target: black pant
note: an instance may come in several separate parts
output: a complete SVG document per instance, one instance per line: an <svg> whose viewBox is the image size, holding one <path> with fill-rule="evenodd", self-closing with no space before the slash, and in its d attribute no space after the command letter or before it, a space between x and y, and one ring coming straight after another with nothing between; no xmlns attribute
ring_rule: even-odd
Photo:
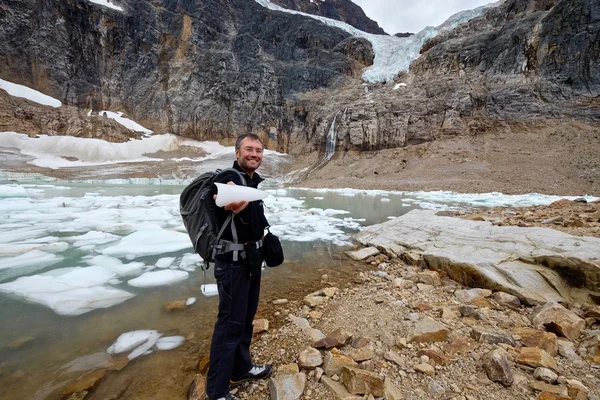
<svg viewBox="0 0 600 400"><path fill-rule="evenodd" d="M207 379L207 393L210 398L215 399L226 396L229 392L229 382L231 377L246 374L253 366L250 354L250 347L253 331L253 320L256 313L259 299L261 274L250 276L248 267L244 265L234 264L217 260L215 264L215 277L217 281L219 296L219 312L212 339L210 354L210 364Z"/></svg>

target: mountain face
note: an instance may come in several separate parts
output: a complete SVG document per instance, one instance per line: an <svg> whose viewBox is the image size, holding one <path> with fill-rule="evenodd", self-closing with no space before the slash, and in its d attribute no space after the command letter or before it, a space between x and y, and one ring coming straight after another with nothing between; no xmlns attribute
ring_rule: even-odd
<svg viewBox="0 0 600 400"><path fill-rule="evenodd" d="M308 14L317 15L340 21L345 22L354 27L365 32L376 34L386 34L384 30L374 21L367 17L361 7L348 0L326 0L328 1L318 0L313 1L307 0L273 0L272 3L287 9L300 11Z"/></svg>
<svg viewBox="0 0 600 400"><path fill-rule="evenodd" d="M0 9L0 78L31 87L80 109L124 111L129 117L157 132L169 132L200 139L218 139L249 130L262 131L278 128L278 118L287 102L311 90L339 85L347 76L360 75L365 60L372 59L370 44L309 18L271 11L250 0L128 0L117 3L124 11L115 10L85 1L67 2L60 0L5 0ZM5 122L17 112L4 95L0 110ZM30 133L45 124L38 119L29 126ZM65 134L65 129L55 132Z"/></svg>
<svg viewBox="0 0 600 400"><path fill-rule="evenodd" d="M0 129L31 133L70 134L100 137L111 125L86 111L117 110L156 132L169 132L199 139L226 139L248 130L261 134L272 148L296 154L323 150L334 120L333 136L337 149L364 151L407 146L455 135L474 135L541 123L550 124L573 120L592 125L600 122L600 40L600 8L595 0L508 0L479 17L427 42L409 69L390 84L363 84L360 71L374 61L371 42L304 16L269 10L250 0L123 0L118 3L123 12L84 1L44 0L5 0L0 7L0 78L27 85L61 100L65 106L51 111L11 98L0 91ZM346 4L332 1L338 11Z"/></svg>

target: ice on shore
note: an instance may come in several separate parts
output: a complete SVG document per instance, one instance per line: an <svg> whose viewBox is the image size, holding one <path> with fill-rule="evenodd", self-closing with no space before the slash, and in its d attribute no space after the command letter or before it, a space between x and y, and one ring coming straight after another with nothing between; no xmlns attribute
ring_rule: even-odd
<svg viewBox="0 0 600 400"><path fill-rule="evenodd" d="M155 347L158 350L170 350L179 347L186 339L182 336L161 337L164 335L156 330L138 330L127 332L120 335L114 343L107 349L107 353L112 355L130 352L128 356L130 361L142 355L148 354L152 352Z"/></svg>
<svg viewBox="0 0 600 400"><path fill-rule="evenodd" d="M156 341L156 346L158 350L171 350L176 348L180 346L185 340L186 339L182 336L172 336L168 337L162 337Z"/></svg>
<svg viewBox="0 0 600 400"><path fill-rule="evenodd" d="M147 342L152 335L158 334L158 331L154 330L137 330L135 331L127 332L120 335L117 339L106 351L110 354L118 354L130 351L143 344Z"/></svg>

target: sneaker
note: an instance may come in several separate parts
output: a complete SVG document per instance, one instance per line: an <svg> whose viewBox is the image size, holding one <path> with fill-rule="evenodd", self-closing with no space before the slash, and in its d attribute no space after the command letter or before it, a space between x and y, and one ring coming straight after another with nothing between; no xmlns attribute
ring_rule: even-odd
<svg viewBox="0 0 600 400"><path fill-rule="evenodd" d="M221 397L217 399L213 399L216 400L240 400L239 398L234 395L230 393L225 397ZM206 395L205 399L208 400L214 400L212 399Z"/></svg>
<svg viewBox="0 0 600 400"><path fill-rule="evenodd" d="M272 366L269 364L254 364L251 370L245 374L240 376L232 377L230 380L230 386L234 387L239 385L247 381L258 380L264 379L268 377L272 374Z"/></svg>

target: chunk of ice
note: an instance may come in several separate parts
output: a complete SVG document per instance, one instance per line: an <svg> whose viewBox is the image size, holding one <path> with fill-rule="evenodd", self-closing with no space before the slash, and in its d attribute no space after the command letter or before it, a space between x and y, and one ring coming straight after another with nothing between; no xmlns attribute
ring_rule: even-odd
<svg viewBox="0 0 600 400"><path fill-rule="evenodd" d="M130 286L141 287L150 287L166 285L172 284L187 279L189 275L187 271L169 270L162 270L160 271L146 272L136 278L129 280L128 283Z"/></svg>
<svg viewBox="0 0 600 400"><path fill-rule="evenodd" d="M182 336L172 336L168 337L163 337L157 340L156 345L157 349L160 350L169 350L174 349L180 346L185 340L186 339Z"/></svg>
<svg viewBox="0 0 600 400"><path fill-rule="evenodd" d="M152 334L158 334L158 331L154 330L137 330L135 331L127 332L120 335L114 343L107 349L107 353L112 354L118 354L130 351L143 344L146 343Z"/></svg>

